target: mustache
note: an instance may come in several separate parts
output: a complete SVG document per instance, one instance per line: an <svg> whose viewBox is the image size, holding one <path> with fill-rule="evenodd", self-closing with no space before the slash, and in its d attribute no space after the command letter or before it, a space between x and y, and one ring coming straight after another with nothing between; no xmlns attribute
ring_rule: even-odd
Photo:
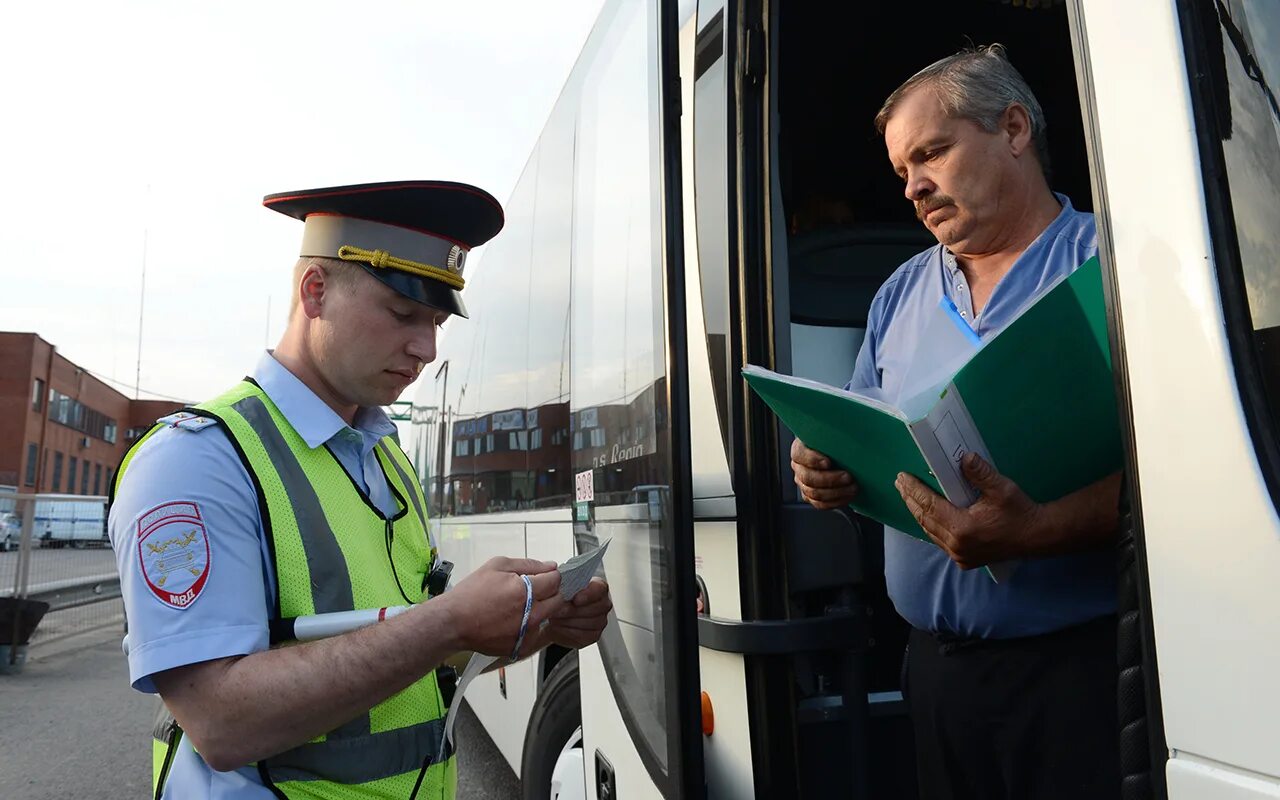
<svg viewBox="0 0 1280 800"><path fill-rule="evenodd" d="M917 219L923 222L929 213L937 209L947 205L954 205L954 201L951 197L944 195L930 195L915 203Z"/></svg>

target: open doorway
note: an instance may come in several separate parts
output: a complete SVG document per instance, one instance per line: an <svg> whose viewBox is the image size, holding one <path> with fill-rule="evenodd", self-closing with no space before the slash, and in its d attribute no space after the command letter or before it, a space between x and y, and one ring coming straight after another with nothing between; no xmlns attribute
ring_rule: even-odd
<svg viewBox="0 0 1280 800"><path fill-rule="evenodd" d="M1062 2L1019 3L997 0L920 0L908 3L875 2L839 4L783 3L775 10L769 121L772 207L772 268L777 370L839 386L851 377L874 294L900 264L936 243L903 195L903 182L894 174L872 120L888 94L918 70L966 47L1000 43L1037 96L1047 117L1052 189L1068 196L1078 210L1092 211L1090 177L1067 13ZM911 733L899 692L907 627L893 610L884 587L881 526L849 515L862 534L843 583L834 580L797 592L793 581L790 599L792 617L817 617L834 604L848 604L850 591L870 613L872 644L862 673L870 703L866 742L870 797L915 797ZM794 530L788 540L817 542L816 534L829 527L799 501L784 463L782 496L792 499L783 517ZM821 681L807 679L833 671L816 656L795 671L799 697L821 694ZM832 559L829 545L790 549L790 559ZM779 427L781 457L785 463L791 435ZM847 532L821 541L832 544L848 540ZM803 573L806 567L791 563L792 573ZM807 774L803 747L800 774Z"/></svg>
<svg viewBox="0 0 1280 800"><path fill-rule="evenodd" d="M1001 43L1040 101L1048 121L1052 188L1067 195L1078 210L1092 211L1088 165L1065 6L1058 2L1009 4L1008 0L932 1L928 2L833 4L785 3L779 9L774 117L777 188L782 200L782 219L775 213L773 230L784 234L790 293L792 374L843 384L851 373L870 301L883 281L906 259L937 242L915 218L900 180L893 172L872 120L886 97L916 71L967 46Z"/></svg>

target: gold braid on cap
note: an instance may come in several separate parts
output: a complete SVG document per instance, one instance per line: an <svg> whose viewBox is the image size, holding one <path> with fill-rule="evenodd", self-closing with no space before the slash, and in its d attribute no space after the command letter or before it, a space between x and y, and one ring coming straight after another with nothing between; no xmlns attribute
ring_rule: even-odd
<svg viewBox="0 0 1280 800"><path fill-rule="evenodd" d="M462 290L465 285L464 279L457 273L447 269L396 257L383 250L368 250L343 244L338 251L338 257L345 261L365 262L376 268L386 268L395 269L442 282L457 290Z"/></svg>

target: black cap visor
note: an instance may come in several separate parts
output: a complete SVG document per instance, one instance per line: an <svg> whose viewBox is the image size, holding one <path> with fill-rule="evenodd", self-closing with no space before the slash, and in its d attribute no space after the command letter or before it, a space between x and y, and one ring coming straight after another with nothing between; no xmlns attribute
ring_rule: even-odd
<svg viewBox="0 0 1280 800"><path fill-rule="evenodd" d="M469 318L460 292L443 282L430 278L421 277L395 269L374 267L366 262L357 262L365 271L378 280L406 298L430 307L445 311L452 315L464 318Z"/></svg>

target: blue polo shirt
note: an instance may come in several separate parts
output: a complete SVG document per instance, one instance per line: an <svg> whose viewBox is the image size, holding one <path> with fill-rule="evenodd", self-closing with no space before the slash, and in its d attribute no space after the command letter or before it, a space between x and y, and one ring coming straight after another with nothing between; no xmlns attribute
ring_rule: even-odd
<svg viewBox="0 0 1280 800"><path fill-rule="evenodd" d="M272 612L275 578L252 480L220 425L196 431L171 426L155 433L135 454L109 513L109 531L117 562L128 624L130 678L135 689L154 694L153 674L179 666L266 650L269 646L268 620ZM265 352L251 375L309 447L327 446L347 472L383 513L392 517L399 509L373 450L381 439L397 430L380 408L361 408L352 427L270 354ZM163 798L225 798L229 800L271 800L275 795L262 785L255 769L248 767L226 773L211 770L184 736L170 770ZM172 518L180 547L195 530L194 541L183 546L208 573L195 597L179 608L152 589L168 569L145 555L148 544L175 538L166 531L151 537L156 518L164 526L169 508L178 510Z"/></svg>
<svg viewBox="0 0 1280 800"><path fill-rule="evenodd" d="M997 585L984 570L962 571L939 547L888 527L885 539L885 566L888 592L899 613L916 628L968 637L1007 638L1047 633L1094 619L1116 611L1116 571L1114 553L1109 550L1066 556L1023 560L1010 579ZM1094 216L1074 210L1066 196L1056 195L1062 206L1060 214L1033 242L998 283L982 313L974 314L968 283L953 254L940 244L927 250L900 266L876 294L868 315L868 328L849 386L857 388L878 387L888 398L898 398L922 334L944 296L954 302L982 339L989 338L1013 320L1028 301L1098 252Z"/></svg>

